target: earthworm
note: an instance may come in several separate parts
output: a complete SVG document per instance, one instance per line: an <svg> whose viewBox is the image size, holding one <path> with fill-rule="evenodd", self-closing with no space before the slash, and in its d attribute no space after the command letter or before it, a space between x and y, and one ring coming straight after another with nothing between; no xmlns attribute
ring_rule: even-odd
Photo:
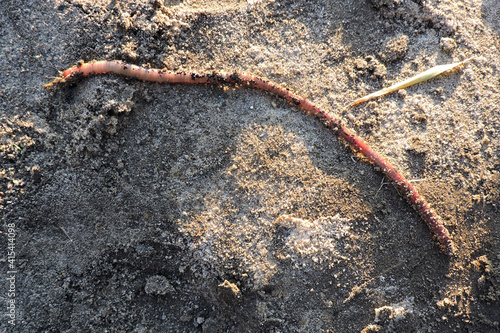
<svg viewBox="0 0 500 333"><path fill-rule="evenodd" d="M257 88L274 94L283 98L313 115L319 119L348 143L352 149L360 153L379 168L391 180L404 198L408 200L426 223L433 234L437 239L446 253L450 255L454 255L454 246L449 233L439 216L435 213L428 203L417 191L404 176L397 171L392 165L368 146L364 141L345 126L340 119L335 117L324 111L306 99L277 84L267 80L250 74L226 73L202 73L172 72L156 69L148 69L118 61L95 61L86 63L81 61L76 65L62 72L60 77L43 86L50 89L57 84L63 83L70 79L77 77L98 74L113 73L135 78L140 80L164 83L207 84L232 84Z"/></svg>

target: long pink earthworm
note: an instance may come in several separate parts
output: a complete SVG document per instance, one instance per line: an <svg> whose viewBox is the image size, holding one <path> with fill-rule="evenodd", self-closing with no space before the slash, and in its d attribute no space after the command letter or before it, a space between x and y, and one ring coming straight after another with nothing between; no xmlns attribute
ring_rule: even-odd
<svg viewBox="0 0 500 333"><path fill-rule="evenodd" d="M342 124L341 120L322 110L307 100L282 87L277 84L250 74L226 73L191 73L179 72L175 73L157 69L148 69L118 61L96 61L85 63L81 61L76 65L66 70L57 78L43 87L51 88L55 85L76 77L97 74L113 73L135 78L140 80L164 83L207 84L233 84L253 87L270 92L281 97L302 108L324 122L326 126L330 128L348 143L354 150L359 152L382 170L386 177L392 180L398 190L411 204L424 220L447 254L454 255L454 246L449 233L439 217L432 209L425 199L421 196L405 177L398 172L391 164L373 150L360 138Z"/></svg>

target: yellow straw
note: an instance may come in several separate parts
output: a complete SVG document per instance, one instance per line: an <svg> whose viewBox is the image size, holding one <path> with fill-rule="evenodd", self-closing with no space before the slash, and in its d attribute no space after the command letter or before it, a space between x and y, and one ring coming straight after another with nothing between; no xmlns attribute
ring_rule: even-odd
<svg viewBox="0 0 500 333"><path fill-rule="evenodd" d="M416 84L433 78L445 72L458 67L462 66L471 61L475 57L471 57L461 62L435 66L413 77L401 82L395 84L389 87L385 88L363 97L351 103L348 107L351 107L370 100L396 91Z"/></svg>

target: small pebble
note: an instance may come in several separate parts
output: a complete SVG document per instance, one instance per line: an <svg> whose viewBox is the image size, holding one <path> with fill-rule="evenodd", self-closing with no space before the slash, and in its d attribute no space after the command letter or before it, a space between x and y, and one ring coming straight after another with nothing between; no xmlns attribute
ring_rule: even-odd
<svg viewBox="0 0 500 333"><path fill-rule="evenodd" d="M454 39L445 37L442 37L440 41L440 45L441 49L445 52L451 52L455 50L457 46L457 45Z"/></svg>
<svg viewBox="0 0 500 333"><path fill-rule="evenodd" d="M163 276L159 275L155 275L150 277L149 277L146 282L145 289L146 294L151 295L151 294L160 295L166 295L167 293L171 293L175 291L173 287L170 284L167 278Z"/></svg>

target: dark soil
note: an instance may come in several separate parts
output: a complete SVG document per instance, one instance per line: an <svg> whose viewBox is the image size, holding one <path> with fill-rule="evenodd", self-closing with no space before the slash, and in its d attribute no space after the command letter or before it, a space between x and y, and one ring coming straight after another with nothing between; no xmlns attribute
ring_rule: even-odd
<svg viewBox="0 0 500 333"><path fill-rule="evenodd" d="M369 0L264 0L64 1L0 1L0 174L2 310L1 332L500 332L500 1ZM259 90L229 86L169 86L110 75L82 78L48 91L42 86L79 60L117 59L143 66L190 72L232 71L252 73L282 84L339 117L410 179L443 219L457 247L457 257L444 255L419 216L377 169L355 153L318 121L285 101ZM476 59L463 68L353 109L344 108L353 100L437 65L464 60L472 55Z"/></svg>

